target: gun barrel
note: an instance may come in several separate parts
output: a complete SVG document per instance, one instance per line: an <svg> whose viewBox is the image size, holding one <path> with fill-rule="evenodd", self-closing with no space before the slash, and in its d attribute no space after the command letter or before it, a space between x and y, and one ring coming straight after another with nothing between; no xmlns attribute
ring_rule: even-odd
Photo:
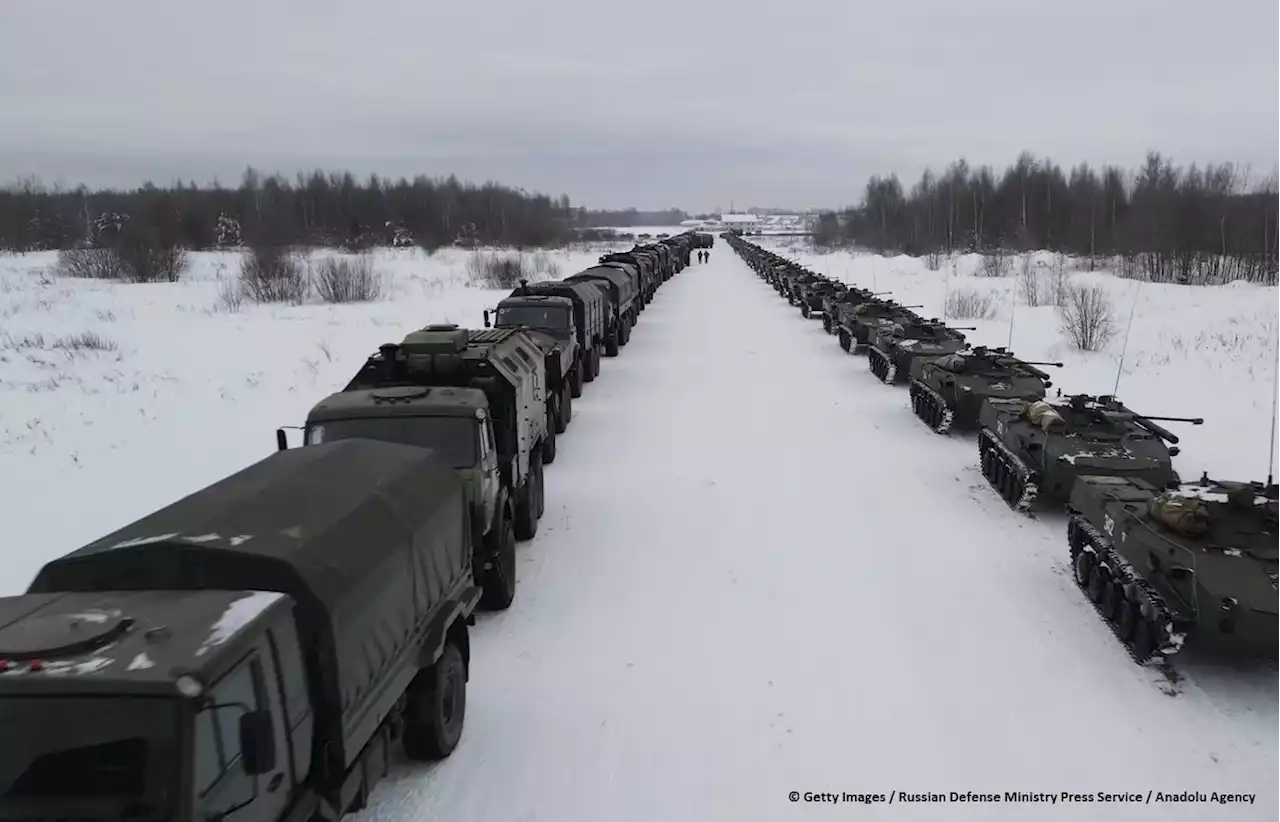
<svg viewBox="0 0 1280 822"><path fill-rule="evenodd" d="M1062 367L1065 365L1061 362L1030 361L1023 361L1026 365L1041 366Z"/></svg>

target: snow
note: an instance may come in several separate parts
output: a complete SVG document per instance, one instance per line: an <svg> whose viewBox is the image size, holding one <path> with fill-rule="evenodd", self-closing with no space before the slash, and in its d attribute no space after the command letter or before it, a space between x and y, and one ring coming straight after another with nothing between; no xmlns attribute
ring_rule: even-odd
<svg viewBox="0 0 1280 822"><path fill-rule="evenodd" d="M196 652L196 656L201 656L211 649L225 642L250 623L271 606L283 597L281 593L256 591L232 602L217 622L211 627L209 636Z"/></svg>
<svg viewBox="0 0 1280 822"><path fill-rule="evenodd" d="M144 651L135 656L127 668L126 671L145 670L155 667L155 663Z"/></svg>
<svg viewBox="0 0 1280 822"><path fill-rule="evenodd" d="M1276 671L1186 658L1178 688L1132 663L1069 577L1064 520L1049 513L1032 520L1009 510L980 476L972 437L933 435L911 414L905 388L885 385L751 273L721 240L708 263L691 266L662 288L627 346L575 404L573 421L547 474L547 510L536 541L521 546L518 600L506 613L481 615L473 635L466 729L455 754L433 767L399 763L355 822L408 822L428 818L486 820L801 820L818 812L787 793L1069 792L1096 795L1090 803L928 803L856 809L865 819L1276 819L1279 715ZM310 405L342 384L378 345L431 322L474 324L502 293L467 286L464 253L380 252L378 265L395 276L395 299L364 306L219 307L220 282L235 270L230 255L198 255L190 283L142 286L63 281L49 275L49 255L0 259L0 495L9 544L2 593L20 592L42 564L269 454L276 425L299 423ZM1206 417L1203 427L1179 426L1184 477L1263 478L1276 351L1276 289L1159 287L1079 272L1072 277L1112 289L1126 319L1135 286L1141 289L1119 393L1135 411ZM977 279L972 258L930 273L919 260L797 253L812 266L941 314L946 291L972 286L1003 298L996 319L969 321L973 344L1006 345L1011 279ZM1065 391L1112 392L1121 339L1099 354L1077 354L1064 343L1051 309L1017 306L1012 347L1022 357L1067 362L1053 377ZM1257 800L1224 811L1205 803L1112 803L1096 794L1254 792ZM113 351L54 349L51 340L93 331L117 344ZM558 253L564 275L583 269L598 255ZM211 639L243 618L234 608ZM46 345L7 345L41 334Z"/></svg>

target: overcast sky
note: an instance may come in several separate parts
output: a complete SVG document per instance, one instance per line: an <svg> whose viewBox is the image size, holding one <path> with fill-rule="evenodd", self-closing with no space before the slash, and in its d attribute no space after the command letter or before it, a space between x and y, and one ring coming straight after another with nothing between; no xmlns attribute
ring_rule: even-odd
<svg viewBox="0 0 1280 822"><path fill-rule="evenodd" d="M47 183L130 186L148 179L237 182L246 165L289 173L316 167L398 176L455 174L557 194L592 207L834 206L857 202L868 176L895 172L912 182L925 166L941 167L958 157L1003 168L1024 148L1068 166L1083 160L1136 165L1150 146L1181 162L1234 161L1268 173L1280 154L1280 57L1277 0L1077 0L1053 4L1031 0L742 0L662 0L624 5L598 0L455 2L412 0L205 0L7 0L0 11L0 181L34 173Z"/></svg>

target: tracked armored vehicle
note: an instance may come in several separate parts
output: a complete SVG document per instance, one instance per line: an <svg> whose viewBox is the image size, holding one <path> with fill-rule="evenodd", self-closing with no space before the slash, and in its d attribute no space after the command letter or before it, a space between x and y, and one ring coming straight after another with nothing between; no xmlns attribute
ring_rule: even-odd
<svg viewBox="0 0 1280 822"><path fill-rule="evenodd" d="M1083 476L1076 481L1069 504L1068 540L1074 579L1138 663L1173 656L1187 639L1199 648L1274 661L1277 657L1277 485L1212 481L1206 475L1198 482L1184 484L1175 489L1160 489L1133 477Z"/></svg>
<svg viewBox="0 0 1280 822"><path fill-rule="evenodd" d="M825 301L830 297L848 290L846 285L829 279L822 279L806 284L800 288L799 298L800 312L805 319L823 319L825 315Z"/></svg>
<svg viewBox="0 0 1280 822"><path fill-rule="evenodd" d="M911 309L923 307L919 305L903 306L889 300L870 299L850 307L844 307L838 312L836 332L842 349L850 353L860 353L869 343L872 335L882 327L890 327L895 323L915 321L921 318Z"/></svg>
<svg viewBox="0 0 1280 822"><path fill-rule="evenodd" d="M1177 451L1178 438L1156 421L1178 421L1200 426L1204 419L1139 416L1111 396L1076 395L1057 402L988 398L981 407L978 445L981 469L985 477L1012 508L1027 513L1041 496L1056 502L1066 502L1078 477L1086 475L1120 476L1138 478L1161 490L1181 481L1171 462Z"/></svg>
<svg viewBox="0 0 1280 822"><path fill-rule="evenodd" d="M854 307L875 298L889 294L891 292L872 292L863 288L850 287L842 285L823 298L823 312L822 321L824 330L829 334L836 334L841 321L851 322L851 312Z"/></svg>
<svg viewBox="0 0 1280 822"><path fill-rule="evenodd" d="M910 398L913 412L935 432L946 435L954 424L968 429L977 426L982 403L987 398L1042 400L1052 383L1048 375L1035 366L1063 367L1061 362L1029 362L1018 359L1003 348L977 347L943 356L919 356L911 364L909 382Z"/></svg>
<svg viewBox="0 0 1280 822"><path fill-rule="evenodd" d="M899 322L877 330L868 347L868 368L883 382L891 384L905 380L909 374L912 363L918 357L952 354L966 347L965 336L961 331L977 330L971 327L948 327L935 318L924 322Z"/></svg>

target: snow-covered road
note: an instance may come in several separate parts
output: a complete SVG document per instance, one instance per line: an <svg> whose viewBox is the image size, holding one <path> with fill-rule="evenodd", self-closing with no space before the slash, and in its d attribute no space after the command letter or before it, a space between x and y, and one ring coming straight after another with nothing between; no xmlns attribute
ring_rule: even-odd
<svg viewBox="0 0 1280 822"><path fill-rule="evenodd" d="M1274 674L1192 678L1171 698L1153 675L1133 665L1074 587L1063 566L1066 528L1053 515L1030 521L1009 511L982 483L971 436L934 436L910 413L905 388L885 386L761 282L720 241L709 264L691 266L662 288L627 346L575 406L574 421L548 474L548 508L536 541L523 547L518 602L505 614L481 617L475 636L465 738L451 758L433 767L399 765L360 819L384 822L547 820L553 822L827 819L1276 819L1277 736ZM788 792L887 793L893 791L1093 793L1096 801L1079 804L929 804L816 808ZM1196 791L1258 794L1254 805L1111 803L1098 794Z"/></svg>

